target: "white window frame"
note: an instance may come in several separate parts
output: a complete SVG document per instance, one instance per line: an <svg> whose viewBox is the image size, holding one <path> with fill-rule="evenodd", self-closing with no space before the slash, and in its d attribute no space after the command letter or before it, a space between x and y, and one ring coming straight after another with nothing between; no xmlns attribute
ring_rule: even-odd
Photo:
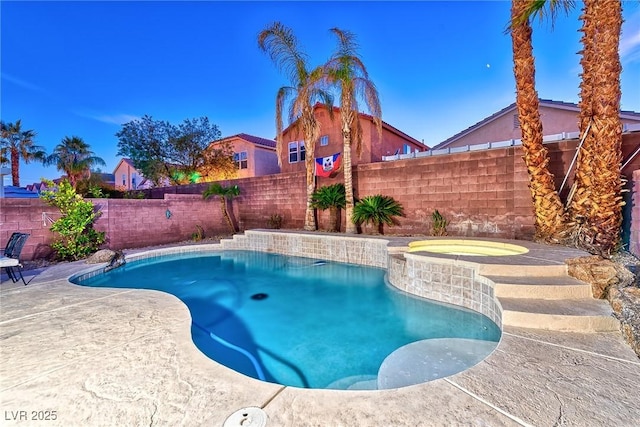
<svg viewBox="0 0 640 427"><path fill-rule="evenodd" d="M329 135L324 135L320 137L320 146L328 146L329 144Z"/></svg>
<svg viewBox="0 0 640 427"><path fill-rule="evenodd" d="M248 169L248 152L246 151L242 151L240 152L234 153L234 162L236 163L237 167L239 170L244 169Z"/></svg>
<svg viewBox="0 0 640 427"><path fill-rule="evenodd" d="M304 141L292 141L288 143L289 161L290 164L301 162L305 160L306 156L306 149Z"/></svg>

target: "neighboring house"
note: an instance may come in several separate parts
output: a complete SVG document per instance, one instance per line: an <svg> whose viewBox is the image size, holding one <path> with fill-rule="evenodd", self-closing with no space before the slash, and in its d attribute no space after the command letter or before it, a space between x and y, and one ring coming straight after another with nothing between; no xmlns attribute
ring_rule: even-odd
<svg viewBox="0 0 640 427"><path fill-rule="evenodd" d="M103 183L109 186L114 186L115 188L115 175L111 173L93 172L91 172L91 176L94 177L98 177L102 183Z"/></svg>
<svg viewBox="0 0 640 427"><path fill-rule="evenodd" d="M459 147L471 145L520 139L522 137L516 104L514 103L438 144L433 149L439 149ZM543 136L574 132L578 132L578 118L580 110L578 104L557 101L540 99L539 109L543 127ZM623 124L627 126L636 124L640 124L640 113L625 111L621 111L620 117Z"/></svg>
<svg viewBox="0 0 640 427"><path fill-rule="evenodd" d="M115 184L115 188L124 191L143 189L151 188L152 184L149 180L145 179L143 175L136 169L132 161L127 158L122 158L116 167L113 172Z"/></svg>
<svg viewBox="0 0 640 427"><path fill-rule="evenodd" d="M275 174L280 172L276 151L276 141L242 133L235 135L223 138L215 141L210 144L210 148L223 143L229 143L233 150L234 160L238 168L237 173L237 178L243 178Z"/></svg>
<svg viewBox="0 0 640 427"><path fill-rule="evenodd" d="M382 121L382 136L378 135L372 116L360 112L359 119L362 130L362 147L361 156L357 155L355 141L352 146L352 165L380 162L384 156L425 151L428 147L401 131ZM330 156L343 151L343 139L341 129L340 107L333 107L333 119L330 118L328 108L322 104L316 104L314 108L316 117L320 124L320 138L316 143L314 156L317 158ZM296 129L293 124L283 131L283 145L281 153L281 172L288 172L300 171L305 169L304 162L306 154L302 129Z"/></svg>

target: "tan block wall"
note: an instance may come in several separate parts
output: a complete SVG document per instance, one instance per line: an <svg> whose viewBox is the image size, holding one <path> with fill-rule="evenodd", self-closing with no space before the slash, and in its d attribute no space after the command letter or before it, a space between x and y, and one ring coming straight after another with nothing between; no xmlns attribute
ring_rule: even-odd
<svg viewBox="0 0 640 427"><path fill-rule="evenodd" d="M629 247L630 252L640 257L640 169L633 171L632 190L633 194L632 195L631 220L630 249Z"/></svg>

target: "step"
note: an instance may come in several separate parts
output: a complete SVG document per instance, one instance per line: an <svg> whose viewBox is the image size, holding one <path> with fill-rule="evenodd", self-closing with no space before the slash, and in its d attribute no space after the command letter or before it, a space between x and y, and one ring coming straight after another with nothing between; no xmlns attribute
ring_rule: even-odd
<svg viewBox="0 0 640 427"><path fill-rule="evenodd" d="M522 265L500 264L480 264L478 268L478 274L485 276L489 275L496 276L544 277L563 276L567 275L567 264L539 265Z"/></svg>
<svg viewBox="0 0 640 427"><path fill-rule="evenodd" d="M527 277L513 276L495 276L489 275L485 277L495 283L495 294L497 297L512 298L527 298L553 300L566 299L592 298L592 290L590 285L586 283L568 276Z"/></svg>
<svg viewBox="0 0 640 427"><path fill-rule="evenodd" d="M608 301L585 298L558 300L512 298L499 298L503 311L502 321L504 326L510 326L561 331L590 332L620 331L620 326L619 322L614 316Z"/></svg>

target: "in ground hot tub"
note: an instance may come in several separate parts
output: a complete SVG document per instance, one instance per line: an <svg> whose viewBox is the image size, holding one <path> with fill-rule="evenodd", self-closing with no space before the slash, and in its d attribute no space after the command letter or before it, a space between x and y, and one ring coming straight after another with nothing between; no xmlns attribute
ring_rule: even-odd
<svg viewBox="0 0 640 427"><path fill-rule="evenodd" d="M415 252L424 251L441 254L471 256L498 256L519 255L527 253L529 250L523 246L512 244L492 241L472 240L436 239L432 240L413 241L409 243L409 252Z"/></svg>

